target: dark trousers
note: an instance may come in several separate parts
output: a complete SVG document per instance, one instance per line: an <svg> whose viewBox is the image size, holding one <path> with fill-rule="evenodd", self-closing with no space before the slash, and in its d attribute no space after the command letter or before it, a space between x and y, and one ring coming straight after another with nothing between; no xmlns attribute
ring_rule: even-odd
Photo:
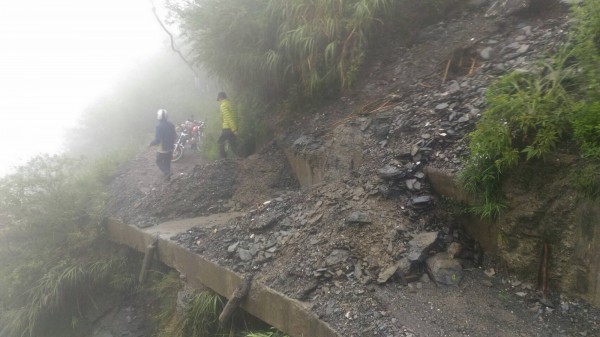
<svg viewBox="0 0 600 337"><path fill-rule="evenodd" d="M157 152L156 163L159 168L164 175L168 177L171 173L171 168L172 150L171 152L167 152L165 153L161 152Z"/></svg>
<svg viewBox="0 0 600 337"><path fill-rule="evenodd" d="M222 132L218 140L219 148L219 153L221 158L226 158L225 143L227 140L229 143L229 150L235 154L236 148L236 135L230 130L232 129L222 129Z"/></svg>

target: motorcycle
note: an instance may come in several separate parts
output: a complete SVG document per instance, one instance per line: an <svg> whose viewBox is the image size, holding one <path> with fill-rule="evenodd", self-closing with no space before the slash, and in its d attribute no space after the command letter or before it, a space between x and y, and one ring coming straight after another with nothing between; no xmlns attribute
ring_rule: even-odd
<svg viewBox="0 0 600 337"><path fill-rule="evenodd" d="M193 150L200 151L200 141L203 136L204 130L204 122L194 121L191 124L187 123L187 131L191 136L190 142L190 146Z"/></svg>
<svg viewBox="0 0 600 337"><path fill-rule="evenodd" d="M176 128L179 134L179 136L174 146L173 154L171 162L175 162L181 159L183 156L186 148L190 148L193 150L200 151L200 140L203 135L204 131L204 127L205 123L193 120L188 120Z"/></svg>
<svg viewBox="0 0 600 337"><path fill-rule="evenodd" d="M182 131L179 135L178 139L174 145L173 153L172 157L171 162L175 162L181 159L183 156L185 149L185 147L188 141L189 135L186 133Z"/></svg>

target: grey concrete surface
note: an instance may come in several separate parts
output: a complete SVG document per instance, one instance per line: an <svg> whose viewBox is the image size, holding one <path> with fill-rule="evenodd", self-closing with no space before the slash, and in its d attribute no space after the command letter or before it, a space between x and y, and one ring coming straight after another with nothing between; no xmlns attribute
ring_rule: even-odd
<svg viewBox="0 0 600 337"><path fill-rule="evenodd" d="M189 225L191 225L204 219L197 218L183 221L168 222L155 227L143 230L131 225L124 224L114 219L109 220L107 228L110 239L116 242L130 247L141 252L145 252L146 247L152 243L154 239L158 234L158 259L163 263L185 274L189 283L193 286L206 287L225 297L229 298L238 286L243 281L243 277L202 257L171 241L167 238L172 232L183 230ZM305 304L296 300L292 299L257 282L254 282L249 294L242 303L241 308L267 323L293 337L342 337L337 332L311 312ZM216 221L223 221L218 219L212 219Z"/></svg>

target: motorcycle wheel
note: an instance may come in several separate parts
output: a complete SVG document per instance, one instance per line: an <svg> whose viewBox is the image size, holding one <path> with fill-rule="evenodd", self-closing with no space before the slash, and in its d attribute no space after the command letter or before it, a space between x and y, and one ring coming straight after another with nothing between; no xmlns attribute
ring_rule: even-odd
<svg viewBox="0 0 600 337"><path fill-rule="evenodd" d="M173 151L171 162L175 162L179 160L183 157L184 151L184 147L180 145L176 145Z"/></svg>

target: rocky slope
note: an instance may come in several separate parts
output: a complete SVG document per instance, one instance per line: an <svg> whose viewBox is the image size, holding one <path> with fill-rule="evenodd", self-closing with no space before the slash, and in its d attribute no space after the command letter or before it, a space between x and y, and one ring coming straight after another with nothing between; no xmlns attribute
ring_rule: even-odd
<svg viewBox="0 0 600 337"><path fill-rule="evenodd" d="M151 153L144 153L126 167L113 184L112 214L129 223L147 226L164 220L243 209L247 214L220 228L200 227L172 238L185 246L241 273L254 273L256 280L303 302L345 336L600 336L599 312L581 302L555 293L542 299L531 279L511 277L464 232L442 198L435 195L426 176L426 167L453 172L461 169L461 161L467 150L465 137L485 108L484 93L489 82L510 70L532 71L538 59L554 51L568 31L568 15L558 6L529 16L494 16L486 1L480 7L468 9L453 19L437 23L416 33L413 46L407 47L393 41L370 65L355 88L313 115L298 119L293 127L282 131L278 139L250 158L224 160L208 163L192 159L174 167L180 174L168 184L155 179Z"/></svg>

